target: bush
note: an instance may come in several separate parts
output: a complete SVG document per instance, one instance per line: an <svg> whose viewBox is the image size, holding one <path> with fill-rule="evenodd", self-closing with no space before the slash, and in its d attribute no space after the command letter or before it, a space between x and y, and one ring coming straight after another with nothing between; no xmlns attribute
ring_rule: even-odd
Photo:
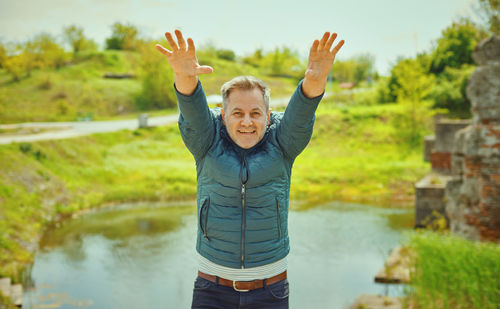
<svg viewBox="0 0 500 309"><path fill-rule="evenodd" d="M475 67L470 65L465 65L458 69L456 69L447 67L441 75L437 78L437 82L430 93L430 98L435 101L434 106L436 108L443 108L448 110L452 116L464 118L470 117L470 102L466 95L466 88L469 76L471 75Z"/></svg>
<svg viewBox="0 0 500 309"><path fill-rule="evenodd" d="M140 45L139 50L141 54L141 71L140 76L142 84L142 90L138 95L136 99L136 104L139 110L158 109L172 107L176 107L176 99L173 87L174 81L173 72L168 64L166 59L151 46L155 45L152 43Z"/></svg>

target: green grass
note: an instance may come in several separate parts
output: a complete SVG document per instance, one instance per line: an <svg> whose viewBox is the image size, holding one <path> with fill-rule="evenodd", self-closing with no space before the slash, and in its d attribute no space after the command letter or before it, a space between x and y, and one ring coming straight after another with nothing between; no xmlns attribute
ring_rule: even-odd
<svg viewBox="0 0 500 309"><path fill-rule="evenodd" d="M0 275L20 276L21 265L31 262L31 247L37 245L37 235L55 218L65 218L80 210L125 202L194 200L196 195L196 176L194 160L183 144L176 125L162 127L94 135L70 139L5 145L0 146L0 218L0 265ZM310 144L295 162L292 179L291 198L306 203L296 203L301 209L332 200L354 201L393 206L410 205L413 199L413 184L430 169L422 160L421 149L409 149L398 142L390 120L399 109L398 105L370 106L357 106L340 109L326 99L318 110L314 134Z"/></svg>
<svg viewBox="0 0 500 309"><path fill-rule="evenodd" d="M415 268L411 276L411 283L410 288L407 292L409 297L413 304L413 308L451 308L458 309L463 308L492 309L500 307L500 246L493 243L479 243L466 240L457 236L427 232L414 233L410 238L409 246L415 253L414 264Z"/></svg>
<svg viewBox="0 0 500 309"><path fill-rule="evenodd" d="M292 197L313 204L326 200L338 200L364 202L389 206L410 206L414 199L414 183L429 171L429 164L422 160L422 147L411 149L400 142L392 122L400 107L396 105L385 105L337 107L326 100L318 109L313 137L308 147L297 159L294 166L292 186Z"/></svg>

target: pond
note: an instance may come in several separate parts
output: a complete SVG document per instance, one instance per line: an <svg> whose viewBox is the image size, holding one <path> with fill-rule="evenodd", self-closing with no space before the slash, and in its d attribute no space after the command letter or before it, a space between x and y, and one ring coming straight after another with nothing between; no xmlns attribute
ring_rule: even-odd
<svg viewBox="0 0 500 309"><path fill-rule="evenodd" d="M121 308L190 308L193 284L196 274L195 242L197 225L193 203L183 205L124 205L83 215L47 232L43 237L33 265L26 280L23 308ZM291 242L291 251L289 255L290 308L347 308L362 293L400 295L404 292L401 286L390 286L374 283L374 276L382 267L390 251L403 240L404 232L411 229L414 211L407 209L384 208L364 205L334 202L301 211L291 211L289 215L289 231Z"/></svg>

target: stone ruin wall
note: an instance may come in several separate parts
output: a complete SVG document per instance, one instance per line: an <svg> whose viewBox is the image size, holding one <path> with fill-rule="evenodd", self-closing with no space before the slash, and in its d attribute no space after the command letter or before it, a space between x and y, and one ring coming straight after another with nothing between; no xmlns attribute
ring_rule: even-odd
<svg viewBox="0 0 500 309"><path fill-rule="evenodd" d="M480 43L476 48L473 54L474 61L479 65L469 79L467 90L467 95L471 103L471 111L473 116L471 125L461 130L456 133L451 158L451 180L446 183L445 195L446 211L449 219L451 231L470 239L500 242L500 36L493 36Z"/></svg>

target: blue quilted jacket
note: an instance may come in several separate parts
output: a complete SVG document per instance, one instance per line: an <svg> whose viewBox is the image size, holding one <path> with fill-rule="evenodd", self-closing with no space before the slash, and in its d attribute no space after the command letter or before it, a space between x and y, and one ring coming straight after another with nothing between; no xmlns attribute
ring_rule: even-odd
<svg viewBox="0 0 500 309"><path fill-rule="evenodd" d="M221 119L220 109L208 109L205 95L199 82L193 95L187 96L177 93L180 112L179 127L184 143L195 158L197 171L197 202L198 218L197 251L203 256L213 262L223 266L235 268L246 268L259 266L274 262L285 257L289 251L288 224L287 226L291 170L294 160L306 146L312 135L315 111L322 96L311 99L306 98L302 92L300 83L284 113L271 112L271 121L262 140L251 149L242 149L231 140Z"/></svg>

